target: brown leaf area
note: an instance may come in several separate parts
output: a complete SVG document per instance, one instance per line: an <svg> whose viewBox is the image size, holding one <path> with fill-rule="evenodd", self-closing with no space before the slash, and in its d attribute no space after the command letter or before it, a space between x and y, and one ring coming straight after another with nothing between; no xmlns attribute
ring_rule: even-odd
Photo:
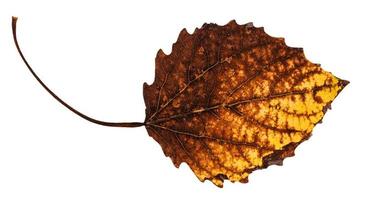
<svg viewBox="0 0 365 200"><path fill-rule="evenodd" d="M155 80L152 85L144 84L144 97L146 105L146 127L149 134L160 144L165 155L170 157L177 168L184 161L201 181L209 180L221 188L224 180L247 182L249 173L273 164L282 164L282 159L294 155L295 148L302 142L309 138L314 127L323 117L330 104L348 82L340 79L325 71L317 64L313 64L305 58L302 48L293 48L286 45L283 38L270 37L262 28L256 28L252 24L238 25L234 20L225 25L205 24L191 35L185 29L181 31L170 55L166 55L160 50L157 55Z"/></svg>

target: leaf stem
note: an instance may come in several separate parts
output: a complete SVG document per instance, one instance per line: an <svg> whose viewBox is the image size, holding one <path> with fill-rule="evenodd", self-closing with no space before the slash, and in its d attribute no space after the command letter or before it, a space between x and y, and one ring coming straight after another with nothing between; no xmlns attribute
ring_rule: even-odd
<svg viewBox="0 0 365 200"><path fill-rule="evenodd" d="M107 122L98 120L88 116L82 113L71 106L65 102L60 98L51 90L47 87L33 70L25 58L19 46L17 39L16 28L17 20L18 18L13 16L12 19L12 26L14 43L15 43L17 50L28 69L45 90L52 96L60 103L68 109L77 115L86 120L93 123L100 125L114 127L136 127L143 126L146 124L143 122Z"/></svg>

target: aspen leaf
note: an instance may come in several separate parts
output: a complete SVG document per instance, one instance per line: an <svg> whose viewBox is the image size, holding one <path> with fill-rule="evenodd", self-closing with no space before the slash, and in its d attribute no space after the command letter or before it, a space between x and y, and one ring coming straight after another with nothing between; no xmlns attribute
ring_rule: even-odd
<svg viewBox="0 0 365 200"><path fill-rule="evenodd" d="M321 121L331 103L339 93L349 82L338 78L321 68L319 64L312 63L306 59L302 48L287 47L283 38L272 37L265 33L263 28L254 27L251 23L238 25L234 20L223 26L212 24L205 24L190 35L184 28L180 33L168 56L160 49L157 54L155 80L151 85L144 83L143 92L146 108L146 117L144 122L103 122L84 115L70 106L54 94L38 77L26 61L16 39L16 18L13 18L13 30L15 43L20 54L31 72L48 92L71 111L91 122L107 126L128 127L145 126L149 135L160 144L165 155L169 157L177 168L185 161L200 181L209 180L221 188L225 179L232 181L247 182L249 174L255 170L265 168L272 164L281 165L285 158L294 155L295 148L310 137L314 126Z"/></svg>

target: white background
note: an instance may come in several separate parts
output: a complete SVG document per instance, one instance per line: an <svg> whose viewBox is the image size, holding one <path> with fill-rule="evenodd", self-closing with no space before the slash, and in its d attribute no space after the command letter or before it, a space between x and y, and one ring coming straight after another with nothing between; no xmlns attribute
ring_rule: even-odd
<svg viewBox="0 0 365 200"><path fill-rule="evenodd" d="M364 8L360 1L246 1L136 1L64 1L2 0L0 4L0 199L185 199L321 199L364 199L364 112L364 90L365 82L364 47L365 43ZM295 157L286 159L282 167L274 166L252 173L248 184L226 182L222 190L207 181L201 184L185 163L177 170L170 160L164 156L159 145L147 135L145 128L117 128L103 127L87 122L67 110L54 100L35 80L27 70L16 51L11 34L11 15L18 15L18 39L28 60L44 82L66 101L84 113L99 119L109 121L144 121L144 107L142 93L142 82L152 83L154 76L154 58L159 47L169 54L180 30L186 27L190 33L205 22L214 22L222 25L235 18L239 24L253 21L255 26L264 26L267 33L273 36L285 37L288 45L304 48L307 58L315 63L321 63L324 69L333 72L336 76L351 81L332 105L333 109L327 112L322 124L315 127L312 138L298 147Z"/></svg>

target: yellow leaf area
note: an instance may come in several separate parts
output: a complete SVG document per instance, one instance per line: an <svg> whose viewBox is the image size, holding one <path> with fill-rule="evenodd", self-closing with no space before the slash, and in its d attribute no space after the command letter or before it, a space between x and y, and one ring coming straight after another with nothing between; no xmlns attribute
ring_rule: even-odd
<svg viewBox="0 0 365 200"><path fill-rule="evenodd" d="M276 95L264 94L264 96L243 104L237 107L235 113L227 109L220 109L218 114L223 120L206 120L206 133L218 133L229 134L230 141L238 141L242 144L233 145L230 142L225 144L215 140L206 141L207 145L216 159L207 158L206 152L196 154L197 160L203 160L201 166L191 165L192 169L200 180L210 179L216 186L223 187L223 182L222 175L232 182L237 181L246 182L249 174L255 169L267 167L269 163L265 163L265 157L269 157L279 150L283 150L283 148L290 144L299 143L309 138L314 127L323 117L328 106L342 89L347 84L330 73L322 70L319 66L313 65L302 68L303 71L317 69L315 73L302 80L299 84L289 89L293 92L283 92ZM262 89L258 88L256 92L262 94ZM281 160L286 156L275 158Z"/></svg>

